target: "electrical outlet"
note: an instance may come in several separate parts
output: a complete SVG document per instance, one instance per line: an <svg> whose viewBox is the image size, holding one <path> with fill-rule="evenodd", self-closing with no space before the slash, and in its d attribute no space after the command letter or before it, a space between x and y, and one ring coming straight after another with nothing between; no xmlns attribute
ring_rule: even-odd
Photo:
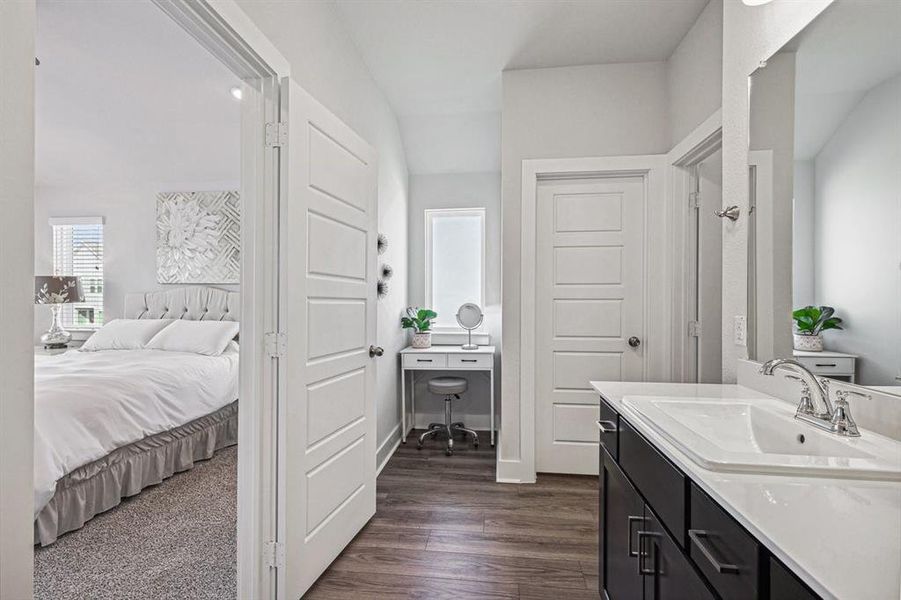
<svg viewBox="0 0 901 600"><path fill-rule="evenodd" d="M746 317L743 315L739 315L734 317L733 329L734 333L734 344L738 346L747 346L747 330Z"/></svg>

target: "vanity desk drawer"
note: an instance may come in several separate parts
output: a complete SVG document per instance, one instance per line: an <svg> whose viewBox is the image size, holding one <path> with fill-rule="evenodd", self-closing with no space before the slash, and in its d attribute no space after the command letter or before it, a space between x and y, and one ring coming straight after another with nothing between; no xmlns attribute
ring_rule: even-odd
<svg viewBox="0 0 901 600"><path fill-rule="evenodd" d="M795 356L795 359L817 375L841 374L846 375L854 372L854 359L846 357L835 357L825 356L821 357Z"/></svg>
<svg viewBox="0 0 901 600"><path fill-rule="evenodd" d="M403 367L406 369L426 369L445 368L447 365L447 354L439 353L427 353L411 353L403 354Z"/></svg>
<svg viewBox="0 0 901 600"><path fill-rule="evenodd" d="M710 583L723 598L739 600L753 600L758 598L758 588L760 549L755 539L751 536L702 490L692 482L690 486L690 520L688 532L688 551L690 558Z"/></svg>
<svg viewBox="0 0 901 600"><path fill-rule="evenodd" d="M447 355L447 367L453 367L477 369L482 368L488 369L492 366L493 356L488 354L458 353Z"/></svg>

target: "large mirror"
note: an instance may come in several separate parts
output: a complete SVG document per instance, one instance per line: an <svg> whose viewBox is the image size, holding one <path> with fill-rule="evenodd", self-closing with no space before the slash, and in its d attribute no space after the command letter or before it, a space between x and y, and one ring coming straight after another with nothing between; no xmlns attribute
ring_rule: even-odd
<svg viewBox="0 0 901 600"><path fill-rule="evenodd" d="M759 361L793 355L817 374L901 394L901 3L896 0L837 0L802 32L750 76L750 151L751 213L749 217L749 356Z"/></svg>

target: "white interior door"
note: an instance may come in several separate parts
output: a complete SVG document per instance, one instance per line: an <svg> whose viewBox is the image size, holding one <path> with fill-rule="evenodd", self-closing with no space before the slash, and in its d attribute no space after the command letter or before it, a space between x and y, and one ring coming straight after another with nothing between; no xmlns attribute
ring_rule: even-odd
<svg viewBox="0 0 901 600"><path fill-rule="evenodd" d="M376 301L377 169L375 152L368 144L297 85L285 79L282 85L282 118L289 130L282 161L284 193L281 203L280 317L287 340L286 357L280 362L279 427L279 530L285 553L285 568L278 573L280 598L299 599L376 511L375 364L368 351L376 336Z"/></svg>
<svg viewBox="0 0 901 600"><path fill-rule="evenodd" d="M643 346L631 347L628 339L634 336L640 344L644 342L643 303L643 254L645 183L643 177L614 177L593 179L539 182L537 196L536 353L536 470L542 472L598 474L598 435L595 423L598 417L598 395L589 385L590 380L639 381L644 379Z"/></svg>
<svg viewBox="0 0 901 600"><path fill-rule="evenodd" d="M714 211L722 209L722 165L721 152L717 151L698 165L698 184L699 190L697 268L698 275L697 306L697 320L700 324L697 347L697 383L721 383L722 376L722 219L716 216Z"/></svg>

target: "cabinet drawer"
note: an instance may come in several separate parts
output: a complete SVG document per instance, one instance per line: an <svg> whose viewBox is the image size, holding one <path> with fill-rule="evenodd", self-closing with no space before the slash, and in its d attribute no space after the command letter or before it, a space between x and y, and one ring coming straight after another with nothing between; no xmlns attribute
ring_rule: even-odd
<svg viewBox="0 0 901 600"><path fill-rule="evenodd" d="M428 369L443 368L447 366L447 354L419 353L409 353L403 355L403 366L407 369Z"/></svg>
<svg viewBox="0 0 901 600"><path fill-rule="evenodd" d="M805 356L803 357L795 357L798 361L810 370L818 375L839 374L851 374L854 370L854 359L845 357L809 357Z"/></svg>
<svg viewBox="0 0 901 600"><path fill-rule="evenodd" d="M599 412L600 415L598 423L599 427L599 440L601 445L614 459L618 459L618 415L614 409L601 397Z"/></svg>
<svg viewBox="0 0 901 600"><path fill-rule="evenodd" d="M753 600L758 598L759 550L757 542L728 514L692 482L690 494L690 523L688 531L688 552L693 562L722 597L737 600Z"/></svg>
<svg viewBox="0 0 901 600"><path fill-rule="evenodd" d="M623 470L636 486L681 546L685 546L686 479L684 475L633 428L621 415L619 423L618 459Z"/></svg>
<svg viewBox="0 0 901 600"><path fill-rule="evenodd" d="M462 353L458 354L447 354L447 366L453 368L482 368L487 369L491 367L493 356L488 354L477 354Z"/></svg>

